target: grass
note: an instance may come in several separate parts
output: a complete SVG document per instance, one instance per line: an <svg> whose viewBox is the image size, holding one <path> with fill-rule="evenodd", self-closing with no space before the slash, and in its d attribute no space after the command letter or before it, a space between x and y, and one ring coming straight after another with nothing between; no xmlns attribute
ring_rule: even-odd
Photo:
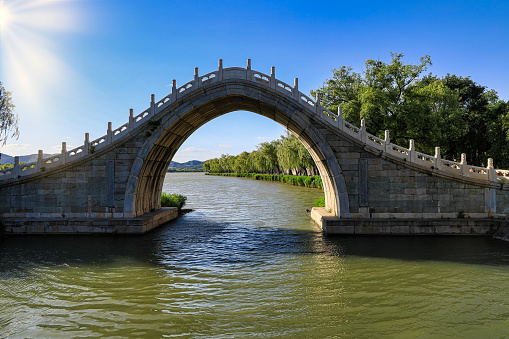
<svg viewBox="0 0 509 339"><path fill-rule="evenodd" d="M294 185L315 188L323 188L322 180L320 176L304 176L284 175L270 174L248 173L205 173L208 175L230 176L237 177L248 177L252 178L256 180L277 181L284 183L288 183Z"/></svg>
<svg viewBox="0 0 509 339"><path fill-rule="evenodd" d="M179 211L184 206L187 199L187 197L183 195L179 194L168 194L163 192L161 196L161 207L175 207L179 208Z"/></svg>
<svg viewBox="0 0 509 339"><path fill-rule="evenodd" d="M325 207L325 196L323 196L320 198L315 200L314 205L314 207Z"/></svg>

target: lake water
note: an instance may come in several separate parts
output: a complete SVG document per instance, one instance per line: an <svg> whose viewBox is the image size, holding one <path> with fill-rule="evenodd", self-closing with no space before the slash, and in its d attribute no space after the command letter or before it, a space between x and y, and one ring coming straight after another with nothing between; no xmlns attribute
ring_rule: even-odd
<svg viewBox="0 0 509 339"><path fill-rule="evenodd" d="M125 337L136 338L443 338L509 338L509 243L479 237L325 237L311 221L305 210L323 193L319 190L240 178L206 176L201 173L167 174L163 191L188 195L187 207L195 210L143 236L40 236L0 238L0 337L15 338Z"/></svg>

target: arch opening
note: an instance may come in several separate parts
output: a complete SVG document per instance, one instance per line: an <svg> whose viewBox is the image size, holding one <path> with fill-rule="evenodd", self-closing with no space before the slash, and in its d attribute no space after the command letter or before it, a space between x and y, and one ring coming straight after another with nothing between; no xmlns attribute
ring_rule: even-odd
<svg viewBox="0 0 509 339"><path fill-rule="evenodd" d="M331 148L324 137L316 127L309 116L298 103L281 97L277 98L266 90L254 89L239 91L239 85L235 84L236 91L229 91L227 86L218 86L193 96L192 98L185 98L177 105L170 106L153 125L157 126L149 135L139 153L129 177L124 203L124 211L131 214L135 217L161 208L161 194L167 169L171 161L184 142L197 130L202 126L215 118L234 111L246 111L261 115L280 124L298 138L307 149L315 163L322 180L325 197L326 207L332 214L339 215L349 212L348 203L348 198L341 169Z"/></svg>

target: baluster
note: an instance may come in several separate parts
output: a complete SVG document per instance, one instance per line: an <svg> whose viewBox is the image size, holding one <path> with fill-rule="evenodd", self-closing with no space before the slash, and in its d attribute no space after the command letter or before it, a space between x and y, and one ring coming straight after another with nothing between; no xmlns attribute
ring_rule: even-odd
<svg viewBox="0 0 509 339"><path fill-rule="evenodd" d="M17 180L20 175L20 171L19 156L15 156L14 163L13 173L13 177Z"/></svg>
<svg viewBox="0 0 509 339"><path fill-rule="evenodd" d="M90 152L90 148L89 133L85 133L84 147L84 151L83 149L85 155L89 154Z"/></svg>
<svg viewBox="0 0 509 339"><path fill-rule="evenodd" d="M440 152L440 147L435 147L434 165L434 167L438 169L438 170L442 170L442 160Z"/></svg>
<svg viewBox="0 0 509 339"><path fill-rule="evenodd" d="M317 92L315 98L315 111L318 116L321 116L322 111L321 100L321 93L319 92Z"/></svg>
<svg viewBox="0 0 509 339"><path fill-rule="evenodd" d="M65 164L67 161L67 157L66 142L62 142L62 147L60 159L60 164Z"/></svg>
<svg viewBox="0 0 509 339"><path fill-rule="evenodd" d="M194 81L193 85L197 87L200 87L201 86L199 76L199 71L198 67L195 67L194 72Z"/></svg>
<svg viewBox="0 0 509 339"><path fill-rule="evenodd" d="M415 162L416 155L415 152L415 144L414 139L410 139L409 142L409 161L411 162Z"/></svg>
<svg viewBox="0 0 509 339"><path fill-rule="evenodd" d="M150 109L150 116L154 116L156 112L155 97L155 95L153 94L151 94Z"/></svg>
<svg viewBox="0 0 509 339"><path fill-rule="evenodd" d="M218 81L223 80L223 60L221 59L219 59L218 72Z"/></svg>
<svg viewBox="0 0 509 339"><path fill-rule="evenodd" d="M469 176L469 172L466 158L466 154L464 153L462 153L461 156L461 171L463 176Z"/></svg>
<svg viewBox="0 0 509 339"><path fill-rule="evenodd" d="M292 92L293 98L294 99L298 101L300 104L300 95L298 83L298 78L294 78L294 87Z"/></svg>
<svg viewBox="0 0 509 339"><path fill-rule="evenodd" d="M133 130L134 128L135 123L133 109L131 108L129 109L129 113L128 130L129 132Z"/></svg>
<svg viewBox="0 0 509 339"><path fill-rule="evenodd" d="M246 80L253 81L252 76L251 59L247 59L246 77Z"/></svg>
<svg viewBox="0 0 509 339"><path fill-rule="evenodd" d="M272 66L271 69L271 74L269 83L269 87L273 89L276 89L276 81L275 70L275 66Z"/></svg>
<svg viewBox="0 0 509 339"><path fill-rule="evenodd" d="M108 122L108 125L106 139L106 143L108 144L112 142L112 122Z"/></svg>
<svg viewBox="0 0 509 339"><path fill-rule="evenodd" d="M40 171L41 167L43 167L43 150L38 150L38 155L36 167L36 171Z"/></svg>
<svg viewBox="0 0 509 339"><path fill-rule="evenodd" d="M172 82L172 86L171 101L172 103L176 101L177 99L177 86L176 79L173 79Z"/></svg>
<svg viewBox="0 0 509 339"><path fill-rule="evenodd" d="M363 143L366 143L367 137L366 124L365 119L362 119L361 122L360 131L359 129L360 138Z"/></svg>
<svg viewBox="0 0 509 339"><path fill-rule="evenodd" d="M496 181L497 179L495 172L493 160L492 158L488 158L488 164L487 168L488 176L488 180L492 181Z"/></svg>

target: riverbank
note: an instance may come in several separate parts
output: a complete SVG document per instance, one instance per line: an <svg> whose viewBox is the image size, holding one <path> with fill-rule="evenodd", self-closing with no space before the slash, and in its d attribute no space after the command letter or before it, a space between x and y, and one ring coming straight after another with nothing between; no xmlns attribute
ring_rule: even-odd
<svg viewBox="0 0 509 339"><path fill-rule="evenodd" d="M323 184L320 176L296 176L292 175L272 174L248 173L215 173L209 172L205 175L227 176L234 177L240 177L251 178L255 180L275 181L278 182L287 183L298 186L313 188L323 188Z"/></svg>

